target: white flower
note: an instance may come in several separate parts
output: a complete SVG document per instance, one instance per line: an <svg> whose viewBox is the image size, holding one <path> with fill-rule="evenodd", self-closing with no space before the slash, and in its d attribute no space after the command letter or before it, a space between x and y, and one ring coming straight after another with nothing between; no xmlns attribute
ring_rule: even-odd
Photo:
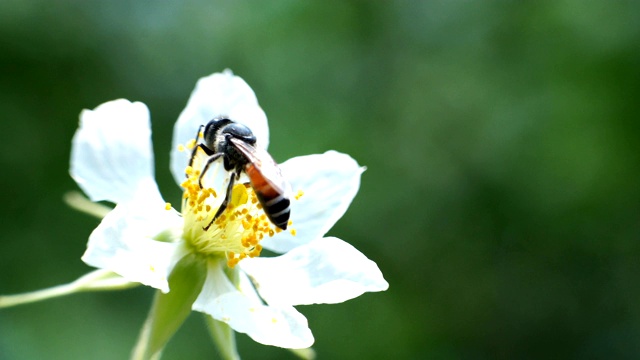
<svg viewBox="0 0 640 360"><path fill-rule="evenodd" d="M350 156L332 151L321 154L293 158L280 165L283 174L298 194L291 204L291 231L279 231L265 217L256 200L252 188L241 183L234 186L230 207L206 230L221 202L230 177L219 161L215 162L202 180L202 189L196 183L205 155L199 152L192 168L186 169L199 126L218 116L226 116L249 127L257 137L259 146L266 148L268 141L267 119L250 87L240 78L227 71L200 79L186 107L175 124L171 160L171 171L177 183L183 186L184 198L180 213L164 201L155 182L149 113L144 103L116 100L82 112L80 125L73 139L70 173L91 200L114 202L116 206L90 235L87 250L82 258L87 264L116 273L132 282L139 282L167 293L171 291L168 278L177 262L186 255L194 253L206 260L206 280L192 307L230 325L236 331L246 333L257 342L288 348L307 348L314 342L305 317L295 309L295 305L344 302L365 292L386 290L388 286L376 264L346 242L336 238L323 236L345 212L358 190L362 169ZM258 257L262 248L284 254L276 257Z"/></svg>

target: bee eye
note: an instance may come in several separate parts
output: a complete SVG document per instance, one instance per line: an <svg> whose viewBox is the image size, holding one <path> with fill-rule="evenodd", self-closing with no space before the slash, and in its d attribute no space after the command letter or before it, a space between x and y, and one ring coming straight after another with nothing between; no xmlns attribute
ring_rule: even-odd
<svg viewBox="0 0 640 360"><path fill-rule="evenodd" d="M230 120L225 118L219 119L213 119L205 126L204 131L204 139L206 144L210 147L214 147L215 142L215 138L218 133L223 127L231 122Z"/></svg>

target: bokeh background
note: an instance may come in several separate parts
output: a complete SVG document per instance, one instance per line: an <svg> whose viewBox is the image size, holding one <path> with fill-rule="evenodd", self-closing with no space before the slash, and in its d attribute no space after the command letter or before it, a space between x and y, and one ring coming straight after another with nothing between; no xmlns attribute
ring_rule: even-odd
<svg viewBox="0 0 640 360"><path fill-rule="evenodd" d="M80 261L89 234L99 221L66 207L61 196L77 187L68 174L70 146L80 111L120 97L144 102L151 109L157 178L166 200L177 204L180 195L167 170L172 128L198 78L229 67L252 86L268 116L272 132L270 151L276 160L333 149L348 153L367 167L358 197L330 234L348 240L379 265L390 285L388 292L368 294L342 304L298 307L308 318L316 339L315 348L320 359L500 359L531 358L630 359L640 357L640 118L640 3L632 1L476 1L391 2L211 1L168 2L7 0L0 2L0 157L1 177L0 294L23 292L71 281L90 269ZM153 291L142 287L127 291L83 294L0 311L0 359L127 359L147 312ZM211 359L217 356L200 315L194 313L166 348L164 359ZM262 346L238 334L239 352L246 359L294 358L287 350Z"/></svg>

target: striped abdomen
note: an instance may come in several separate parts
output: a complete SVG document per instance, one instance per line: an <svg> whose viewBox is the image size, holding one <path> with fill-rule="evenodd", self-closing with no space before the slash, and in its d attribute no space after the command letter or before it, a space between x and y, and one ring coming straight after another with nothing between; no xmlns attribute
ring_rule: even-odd
<svg viewBox="0 0 640 360"><path fill-rule="evenodd" d="M290 201L284 191L279 189L268 179L251 162L246 166L245 171L249 178L252 186L262 206L265 213L273 224L282 229L286 230L290 216Z"/></svg>

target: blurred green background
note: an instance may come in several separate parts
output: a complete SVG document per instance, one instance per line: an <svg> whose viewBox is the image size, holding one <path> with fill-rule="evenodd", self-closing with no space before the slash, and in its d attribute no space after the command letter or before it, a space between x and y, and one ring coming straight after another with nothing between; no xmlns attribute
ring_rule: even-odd
<svg viewBox="0 0 640 360"><path fill-rule="evenodd" d="M329 233L349 241L379 265L390 285L388 292L368 294L342 304L298 307L308 318L316 339L315 349L321 359L392 358L396 359L633 358L640 356L640 117L640 2L564 1L305 2L295 1L264 2L36 1L6 0L0 3L0 104L2 123L0 146L3 232L0 241L0 294L23 292L71 281L90 269L80 261L87 238L99 221L69 209L61 200L64 193L78 188L67 173L70 145L80 111L119 97L145 102L151 110L157 179L167 200L176 203L181 195L169 174L168 163L172 128L198 78L229 67L252 86L269 119L272 133L270 151L276 160L333 149L348 153L367 167L359 193L349 211ZM127 359L153 296L150 289L138 288L121 292L89 293L0 311L0 359ZM166 348L164 359L211 359L217 356L199 314L193 314ZM247 359L294 358L285 350L260 345L239 334L240 355Z"/></svg>

